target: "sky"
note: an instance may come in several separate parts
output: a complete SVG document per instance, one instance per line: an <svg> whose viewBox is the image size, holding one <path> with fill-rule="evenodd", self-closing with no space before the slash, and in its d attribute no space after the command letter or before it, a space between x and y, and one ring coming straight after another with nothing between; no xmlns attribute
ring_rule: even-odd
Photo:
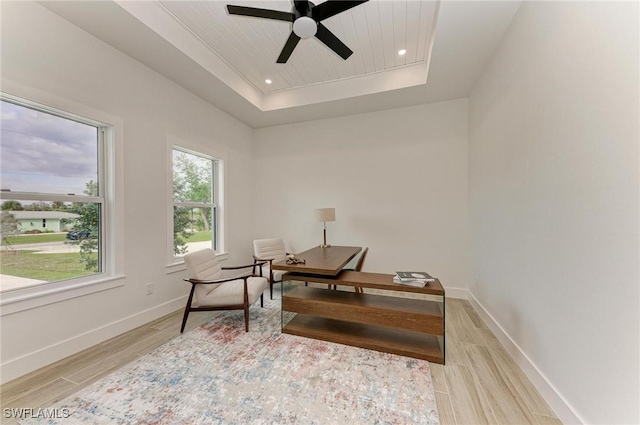
<svg viewBox="0 0 640 425"><path fill-rule="evenodd" d="M82 195L87 183L91 180L97 181L97 128L0 100L0 187L15 192L33 192L53 194L70 194Z"/></svg>

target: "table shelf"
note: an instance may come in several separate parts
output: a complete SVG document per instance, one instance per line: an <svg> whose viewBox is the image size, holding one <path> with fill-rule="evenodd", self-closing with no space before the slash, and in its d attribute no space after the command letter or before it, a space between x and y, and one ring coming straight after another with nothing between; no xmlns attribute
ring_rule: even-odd
<svg viewBox="0 0 640 425"><path fill-rule="evenodd" d="M443 364L445 360L443 338L422 333L362 324L313 316L298 314L283 328L283 333L353 346L415 358Z"/></svg>
<svg viewBox="0 0 640 425"><path fill-rule="evenodd" d="M444 321L442 312L437 302L414 299L389 297L380 295L362 294L299 286L286 293L282 302L282 307L284 311L357 323L396 328L437 335L442 335L444 331Z"/></svg>
<svg viewBox="0 0 640 425"><path fill-rule="evenodd" d="M403 292L419 293L440 296L442 301L349 292L300 286L283 293L282 300L282 311L288 315L297 314L281 329L285 333L402 355L444 364L445 358L445 327L444 290L437 280L427 287L419 288L392 283L393 275L345 271L333 278L295 273L285 273L284 280L303 282L311 282L380 289L394 293Z"/></svg>

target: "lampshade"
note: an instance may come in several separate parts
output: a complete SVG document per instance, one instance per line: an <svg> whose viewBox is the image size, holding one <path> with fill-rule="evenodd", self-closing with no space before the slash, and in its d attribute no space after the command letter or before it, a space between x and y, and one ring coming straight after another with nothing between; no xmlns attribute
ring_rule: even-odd
<svg viewBox="0 0 640 425"><path fill-rule="evenodd" d="M321 208L315 210L316 217L316 221L323 222L331 221L335 221L335 208Z"/></svg>

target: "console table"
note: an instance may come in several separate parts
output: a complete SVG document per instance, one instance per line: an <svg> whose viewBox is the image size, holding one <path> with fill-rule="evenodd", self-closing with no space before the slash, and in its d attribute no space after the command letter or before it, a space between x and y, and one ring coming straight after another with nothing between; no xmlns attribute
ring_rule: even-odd
<svg viewBox="0 0 640 425"><path fill-rule="evenodd" d="M350 271L342 271L334 275L287 272L282 281L312 282L330 285L350 286L382 290L391 295L402 292L432 295L435 301L367 293L361 293L297 286L286 292L282 284L282 332L291 334L406 356L443 364L445 360L445 290L437 279L423 288L393 283L393 275ZM286 323L285 316L294 316Z"/></svg>

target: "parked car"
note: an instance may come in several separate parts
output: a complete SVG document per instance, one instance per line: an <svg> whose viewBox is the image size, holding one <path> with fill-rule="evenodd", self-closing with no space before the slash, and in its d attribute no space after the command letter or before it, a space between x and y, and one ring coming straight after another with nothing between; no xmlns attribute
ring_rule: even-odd
<svg viewBox="0 0 640 425"><path fill-rule="evenodd" d="M74 240L87 239L91 237L92 236L91 231L87 230L82 230L84 231L71 231L67 233L66 238L69 240Z"/></svg>

